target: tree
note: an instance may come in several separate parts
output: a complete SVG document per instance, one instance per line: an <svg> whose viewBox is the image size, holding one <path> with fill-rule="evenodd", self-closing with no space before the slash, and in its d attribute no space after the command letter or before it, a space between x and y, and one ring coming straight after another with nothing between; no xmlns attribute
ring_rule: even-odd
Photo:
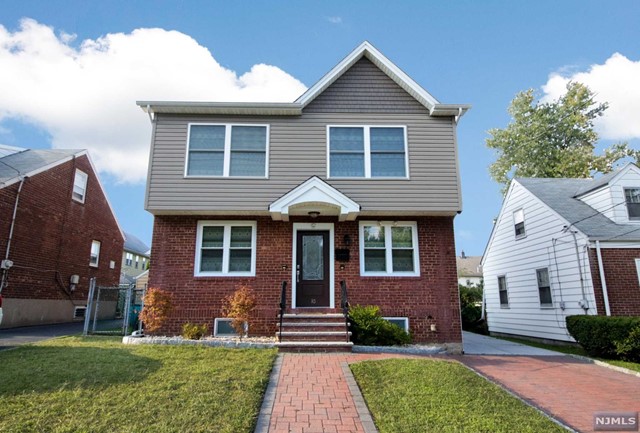
<svg viewBox="0 0 640 433"><path fill-rule="evenodd" d="M503 185L505 193L513 177L551 177L588 178L595 172L606 173L612 170L617 162L626 157L639 158L640 152L629 148L626 143L615 144L606 149L602 155L595 155L595 144L599 138L594 129L594 120L601 116L608 107L607 103L595 103L593 92L585 85L571 81L567 86L567 92L556 101L550 102L536 102L533 89L517 93L508 110L513 120L505 129L491 129L486 144L489 148L497 150L497 159L489 168L492 178Z"/></svg>

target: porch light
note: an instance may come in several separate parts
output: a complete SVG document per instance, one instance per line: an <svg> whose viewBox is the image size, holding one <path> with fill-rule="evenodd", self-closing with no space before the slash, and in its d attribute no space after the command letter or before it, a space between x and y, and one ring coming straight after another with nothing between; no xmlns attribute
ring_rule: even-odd
<svg viewBox="0 0 640 433"><path fill-rule="evenodd" d="M315 219L316 218L320 215L320 212L318 211L309 211L308 214L310 217Z"/></svg>
<svg viewBox="0 0 640 433"><path fill-rule="evenodd" d="M349 234L345 234L343 239L346 246L350 246L351 244L351 238Z"/></svg>

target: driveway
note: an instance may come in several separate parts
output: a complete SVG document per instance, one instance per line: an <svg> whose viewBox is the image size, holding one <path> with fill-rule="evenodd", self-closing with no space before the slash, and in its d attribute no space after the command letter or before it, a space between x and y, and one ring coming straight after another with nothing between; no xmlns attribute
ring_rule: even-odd
<svg viewBox="0 0 640 433"><path fill-rule="evenodd" d="M529 346L487 336L472 333L463 331L463 346L465 355L509 355L532 356L561 356L561 353Z"/></svg>
<svg viewBox="0 0 640 433"><path fill-rule="evenodd" d="M56 324L5 329L0 329L0 350L6 349L24 344L37 342L56 337L77 334L81 334L83 330L83 322L76 322L72 323Z"/></svg>

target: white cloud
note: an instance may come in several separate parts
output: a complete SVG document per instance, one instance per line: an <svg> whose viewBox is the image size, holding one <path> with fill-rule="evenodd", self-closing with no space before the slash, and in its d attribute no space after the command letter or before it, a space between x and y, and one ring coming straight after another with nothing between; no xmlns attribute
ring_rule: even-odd
<svg viewBox="0 0 640 433"><path fill-rule="evenodd" d="M327 19L330 23L335 24L341 24L342 22L342 17L338 16L330 16L332 17L327 17Z"/></svg>
<svg viewBox="0 0 640 433"><path fill-rule="evenodd" d="M146 115L135 104L135 100L238 101L291 102L305 91L305 85L275 66L259 64L240 76L219 64L207 49L186 34L160 29L138 29L129 34L108 34L95 40L85 40L74 46L75 36L65 33L55 34L54 29L30 19L23 19L17 31L11 32L0 26L0 119L17 118L43 128L51 135L53 148L87 148L101 171L111 174L120 182L140 182L145 179L151 126ZM23 147L30 147L30 143L16 143Z"/></svg>
<svg viewBox="0 0 640 433"><path fill-rule="evenodd" d="M558 73L551 74L546 84L541 87L545 94L542 100L547 101L556 99L566 92L566 84L570 81L580 82L586 85L596 94L595 99L599 102L609 102L609 107L595 125L602 138L616 140L628 140L640 137L640 61L633 61L618 53L614 53L605 63L592 65L587 72L575 72L569 75Z"/></svg>

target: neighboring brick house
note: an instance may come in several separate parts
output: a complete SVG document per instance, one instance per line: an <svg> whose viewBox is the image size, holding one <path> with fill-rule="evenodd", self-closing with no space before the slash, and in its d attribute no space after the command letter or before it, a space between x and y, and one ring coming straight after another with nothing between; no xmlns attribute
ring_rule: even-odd
<svg viewBox="0 0 640 433"><path fill-rule="evenodd" d="M3 316L2 327L68 322L81 315L86 303L90 277L96 277L99 285L117 285L120 272L120 262L124 238L87 151L74 150L31 150L2 146L0 156L0 250L3 262L2 277Z"/></svg>
<svg viewBox="0 0 640 433"><path fill-rule="evenodd" d="M121 284L134 284L138 276L139 276L147 270L150 257L150 249L145 243L135 236L124 231L125 236L124 249L123 247L120 281Z"/></svg>
<svg viewBox="0 0 640 433"><path fill-rule="evenodd" d="M545 179L525 178L512 180L483 258L485 297L489 329L492 333L513 334L552 340L573 341L566 329L566 316L579 314L625 316L640 316L640 169L633 163L597 179Z"/></svg>
<svg viewBox="0 0 640 433"><path fill-rule="evenodd" d="M287 281L287 320L310 319L309 329L316 330L322 312L339 318L341 301L340 281L346 282L350 304L379 305L383 315L410 329L416 342L450 343L459 351L461 332L454 243L453 218L462 210L455 126L469 106L441 104L371 45L365 41L293 103L137 102L153 118L153 137L145 208L155 216L149 286L173 291L175 307L164 332L176 334L184 322L220 323L222 299L242 285L250 286L260 298L252 334L275 335L281 283ZM305 338L304 332L290 332L286 336Z"/></svg>

